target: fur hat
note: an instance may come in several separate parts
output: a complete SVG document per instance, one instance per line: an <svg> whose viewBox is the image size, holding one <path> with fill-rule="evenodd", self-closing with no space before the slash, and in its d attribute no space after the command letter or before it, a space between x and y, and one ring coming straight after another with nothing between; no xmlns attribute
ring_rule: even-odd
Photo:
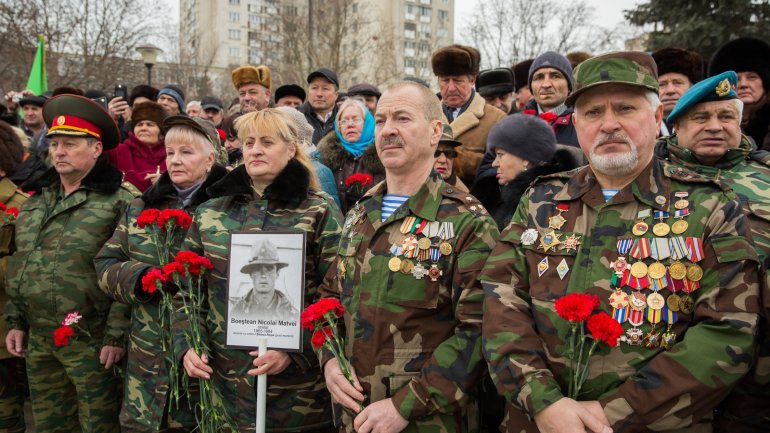
<svg viewBox="0 0 770 433"><path fill-rule="evenodd" d="M708 69L709 77L728 70L733 70L736 72L743 72L750 71L755 72L761 77L765 91L770 93L770 46L767 42L755 38L745 37L732 40L721 46L712 57Z"/></svg>
<svg viewBox="0 0 770 433"><path fill-rule="evenodd" d="M687 76L692 85L703 79L703 60L701 56L694 52L672 47L666 47L653 52L652 56L656 63L658 68L658 76L668 73L679 73Z"/></svg>
<svg viewBox="0 0 770 433"><path fill-rule="evenodd" d="M594 56L591 53L583 51L572 51L574 52L567 53L566 57L570 63L573 69L579 64L584 61Z"/></svg>
<svg viewBox="0 0 770 433"><path fill-rule="evenodd" d="M270 89L271 85L271 71L267 66L261 65L256 67L248 65L246 66L242 66L233 70L231 76L233 84L236 90L245 85L250 84L258 84Z"/></svg>
<svg viewBox="0 0 770 433"><path fill-rule="evenodd" d="M68 86L61 86L54 89L52 93L52 97L64 94L69 94L73 95L84 96L85 92L79 88ZM93 99L92 97L88 99Z"/></svg>
<svg viewBox="0 0 770 433"><path fill-rule="evenodd" d="M167 116L165 109L159 103L147 101L137 104L132 111L131 121L134 126L139 122L144 120L148 120L156 123L158 127L162 126L163 122Z"/></svg>
<svg viewBox="0 0 770 433"><path fill-rule="evenodd" d="M138 85L133 87L130 94L127 102L128 102L130 106L133 106L134 102L137 98L142 97L149 99L151 101L156 101L158 94L159 90L157 88L147 85Z"/></svg>
<svg viewBox="0 0 770 433"><path fill-rule="evenodd" d="M476 76L479 72L481 54L476 48L455 44L452 45L440 48L433 53L431 59L432 69L435 76L443 76L470 75Z"/></svg>
<svg viewBox="0 0 770 433"><path fill-rule="evenodd" d="M524 87L528 87L528 77L529 69L535 59L528 59L513 65L514 81L514 86L515 92Z"/></svg>
<svg viewBox="0 0 770 433"><path fill-rule="evenodd" d="M0 170L4 171L6 177L12 176L17 170L23 161L23 147L13 127L5 122L0 121Z"/></svg>

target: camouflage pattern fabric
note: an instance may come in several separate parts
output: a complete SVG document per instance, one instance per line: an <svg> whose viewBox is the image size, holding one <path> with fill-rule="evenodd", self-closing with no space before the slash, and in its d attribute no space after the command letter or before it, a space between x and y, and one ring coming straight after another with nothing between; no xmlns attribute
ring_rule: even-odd
<svg viewBox="0 0 770 433"><path fill-rule="evenodd" d="M571 292L594 294L601 299L600 309L613 315L608 299L612 293L610 264L618 259L618 240L637 238L632 232L642 210L675 211L676 193L687 193L689 227L680 235L702 240L703 260L696 260L703 270L700 288L690 294L695 299L691 314L680 309L677 322L669 330L676 335L670 350L623 343L614 349L602 344L590 360L588 377L578 400L599 400L614 432L666 431L691 427L690 431L709 431L713 409L750 368L758 313L757 254L751 244L748 222L732 192L720 190L712 181L686 170L654 159L633 182L621 190L607 203L590 167L544 177L528 191L487 263L481 277L485 292L483 345L493 379L509 403L510 430L536 432L532 423L524 429L513 421L534 415L564 396L571 371L566 357L568 322L555 315L554 301ZM559 245L544 251L540 246L550 218L558 214L557 205L568 206L562 215L565 221L555 233L562 241L579 235L579 243L573 250ZM524 234L529 228L541 231L534 244ZM645 319L639 329L648 335L654 327ZM666 323L656 324L658 335L666 331ZM563 279L559 274L562 262L568 269ZM661 291L667 300L673 295L668 288ZM545 260L549 267L537 266ZM652 232L641 236L652 239ZM681 262L692 265L686 257ZM632 328L627 321L623 329Z"/></svg>
<svg viewBox="0 0 770 433"><path fill-rule="evenodd" d="M367 398L364 404L391 398L402 417L410 421L404 432L459 432L468 430L468 414L475 411L474 392L484 367L480 350L480 329L482 313L482 289L476 278L493 246L498 234L495 223L475 198L445 183L434 171L418 191L385 221L381 222L381 207L387 184L382 182L370 190L348 214L335 264L336 272L328 274L321 291L322 297L338 297L346 309L344 317L345 352L352 362ZM429 240L435 255L422 259L392 253L410 236L400 230L406 218L416 218L429 223L444 223L454 231L445 239L427 229L415 237ZM389 264L396 255L402 262L411 261L405 270L390 271ZM408 268L419 269L418 264L424 269L436 268L432 275L423 275L419 280ZM346 411L342 417L344 431L353 431L353 419ZM451 253L442 255L438 249L443 240L450 245ZM321 353L322 362L328 359L329 353Z"/></svg>
<svg viewBox="0 0 770 433"><path fill-rule="evenodd" d="M8 331L4 320L0 319L0 431L7 431L13 433L24 430L24 422L23 405L25 385L18 378L24 368L24 361L13 356L5 349L5 337ZM5 308L7 301L5 282L8 261L15 250L14 234L15 226L15 221L4 212L0 211L0 311ZM20 209L27 198L27 194L18 191L15 184L9 178L2 178L0 182L0 202L4 203L8 208L13 207Z"/></svg>
<svg viewBox="0 0 770 433"><path fill-rule="evenodd" d="M177 194L167 172L157 182L140 197L130 203L112 236L94 259L101 289L117 300L131 306L131 327L128 345L124 395L120 418L122 429L145 429L149 431L158 431L166 427L195 427L195 419L192 408L196 402L187 400L195 395L182 395L180 401L172 402L169 394L171 347L163 351L162 334L171 332L169 323L162 324L160 318L160 294L150 297L137 295L143 273L153 267L159 267L157 250L148 232L136 225L136 219L145 208L166 209L181 209ZM199 204L207 200L206 188L225 175L225 169L215 165L207 178L193 197L191 205L183 209L192 214ZM185 233L177 233L171 254L175 255L181 246ZM178 377L182 377L182 367L180 363Z"/></svg>
<svg viewBox="0 0 770 433"><path fill-rule="evenodd" d="M204 304L205 316L200 318L202 327L208 331L206 344L210 351L209 356L213 370L212 385L220 396L227 412L240 431L255 431L256 378L246 374L252 367L253 357L245 350L225 348L225 321L228 303L227 292L230 233L278 230L293 230L306 232L305 300L302 309L316 299L318 286L331 263L338 244L342 217L332 198L326 194L309 189L309 173L299 162L292 160L261 196L253 190L245 166L239 166L208 190L213 199L198 207L183 248L205 256L212 261L214 268L208 276L207 300ZM310 343L310 333L305 332L302 353L289 353L292 362L283 372L268 377L266 427L268 431L298 431L324 428L332 425L330 398ZM173 324L177 353L184 354L190 347L184 337L184 330L189 326L184 315L179 310ZM181 307L181 292L174 299Z"/></svg>
<svg viewBox="0 0 770 433"><path fill-rule="evenodd" d="M763 151L752 151L752 142L744 135L738 148L729 150L725 156L713 166L706 166L699 163L692 152L678 145L677 136L661 141L658 148L667 150L661 156L676 164L682 165L704 176L711 177L732 189L737 196L749 221L754 245L763 268L760 289L763 306L760 321L757 360L751 371L724 401L718 412L719 431L764 432L770 431L770 367L770 292L767 271L770 267L770 198L767 193L770 186L770 153Z"/></svg>
<svg viewBox="0 0 770 433"><path fill-rule="evenodd" d="M83 422L85 414L91 414L87 421L96 428L87 430L87 425L82 425L84 431L112 431L119 409L120 397L114 395L119 389L120 379L99 364L99 352L104 345L124 347L129 324L130 307L112 299L99 290L92 259L112 234L125 207L138 193L130 184L121 184L122 174L108 163L103 154L75 192L64 197L58 174L51 168L32 189L36 193L25 202L17 221L15 234L17 250L8 263L7 288L9 300L4 314L10 328L28 331L29 343L27 358L29 380L37 431L78 431L64 428L62 417L68 417L69 411L78 411ZM66 314L77 310L83 317L78 326L87 331L92 337L77 345L81 350L55 348L52 335ZM79 393L85 388L77 386L79 380L89 380L91 376L99 378L93 389L99 391L96 385L105 387L105 395L99 396L96 410L88 406L95 401ZM107 385L106 372L116 385ZM67 395L72 401L58 399L58 395ZM112 412L102 405L114 404ZM92 355L94 359L84 362L84 357ZM51 430L40 428L50 422ZM79 332L73 339L77 342L81 336Z"/></svg>

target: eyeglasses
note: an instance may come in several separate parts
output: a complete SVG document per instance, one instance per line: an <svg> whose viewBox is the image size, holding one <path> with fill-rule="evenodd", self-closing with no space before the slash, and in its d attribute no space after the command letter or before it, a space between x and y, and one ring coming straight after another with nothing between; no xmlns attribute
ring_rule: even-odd
<svg viewBox="0 0 770 433"><path fill-rule="evenodd" d="M442 153L448 158L450 159L454 158L458 155L457 151L450 149L437 149L434 153L434 158L438 158Z"/></svg>
<svg viewBox="0 0 770 433"><path fill-rule="evenodd" d="M359 125L363 123L363 119L359 118L354 118L352 119L345 119L341 120L338 122L340 126L344 127L348 125Z"/></svg>

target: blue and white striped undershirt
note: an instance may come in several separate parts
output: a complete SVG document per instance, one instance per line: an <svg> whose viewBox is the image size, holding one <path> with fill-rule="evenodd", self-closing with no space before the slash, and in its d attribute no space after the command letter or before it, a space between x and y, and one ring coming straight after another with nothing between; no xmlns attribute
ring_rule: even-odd
<svg viewBox="0 0 770 433"><path fill-rule="evenodd" d="M620 190L621 189L608 189L602 188L602 191L605 201L606 202L612 199Z"/></svg>
<svg viewBox="0 0 770 433"><path fill-rule="evenodd" d="M392 215L394 211L398 209L401 205L407 201L410 197L408 196L392 194L385 194L383 198L382 206L381 211L381 221L385 222L384 221Z"/></svg>

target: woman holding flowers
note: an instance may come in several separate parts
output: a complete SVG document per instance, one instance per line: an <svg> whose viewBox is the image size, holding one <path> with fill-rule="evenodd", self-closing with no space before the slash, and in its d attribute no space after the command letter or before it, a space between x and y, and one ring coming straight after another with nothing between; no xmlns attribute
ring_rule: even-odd
<svg viewBox="0 0 770 433"><path fill-rule="evenodd" d="M156 432L189 431L196 426L191 404L182 392L176 393L182 372L173 362L170 325L171 316L170 305L175 287L168 283L162 291L149 292L142 286L142 277L152 270L171 262L179 249L191 222L190 214L199 205L209 199L206 189L225 175L226 169L214 163L219 140L215 130L202 119L192 119L185 116L173 116L164 120L166 162L168 169L143 195L130 203L111 239L104 246L95 259L101 288L116 299L131 306L132 313L123 401L120 416L120 424L123 432Z"/></svg>
<svg viewBox="0 0 770 433"><path fill-rule="evenodd" d="M241 116L236 123L245 161L208 190L213 199L198 208L184 244L185 248L212 261L213 269L206 273L206 285L200 300L203 304L200 316L188 318L182 309L177 310L175 320L175 341L185 369L190 377L208 380L226 409L227 415L240 431L252 431L255 427L255 375L268 374L267 404L268 410L266 425L268 431L333 431L330 400L310 341L311 333L304 333L303 353L289 353L271 350L259 357L257 352L225 348L225 319L227 311L228 268L230 233L278 230L300 230L306 232L305 300L300 309L312 302L316 296L316 290L332 261L339 241L341 214L329 195L320 191L309 157L298 146L296 126L285 114L270 108ZM197 320L204 329L201 342L194 348L183 332L190 327L186 320ZM181 292L175 298L175 304L191 303Z"/></svg>
<svg viewBox="0 0 770 433"><path fill-rule="evenodd" d="M321 162L332 170L334 175L343 213L347 212L370 187L384 179L385 171L373 145L374 141L375 123L372 115L361 101L354 99L347 99L340 107L334 125L334 130L320 140L318 146ZM368 175L374 182L364 185L355 179L350 179L355 175Z"/></svg>

